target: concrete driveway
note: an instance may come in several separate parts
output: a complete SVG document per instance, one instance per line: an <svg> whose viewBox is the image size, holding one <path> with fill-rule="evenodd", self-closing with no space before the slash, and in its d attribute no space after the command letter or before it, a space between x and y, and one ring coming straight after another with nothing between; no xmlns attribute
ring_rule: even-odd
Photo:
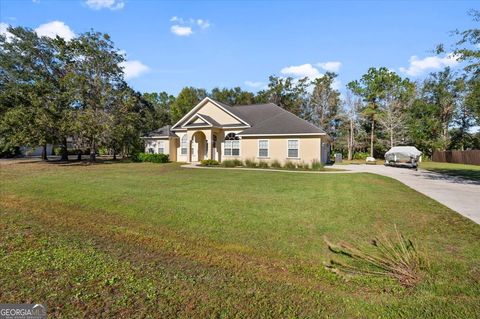
<svg viewBox="0 0 480 319"><path fill-rule="evenodd" d="M377 174L393 178L399 181L421 193L437 201L455 211L479 224L480 224L480 182L467 180L462 178L450 176L421 169L417 171L411 169L395 167L390 167L382 165L334 165L335 168L339 168L346 169L357 172L365 172Z"/></svg>

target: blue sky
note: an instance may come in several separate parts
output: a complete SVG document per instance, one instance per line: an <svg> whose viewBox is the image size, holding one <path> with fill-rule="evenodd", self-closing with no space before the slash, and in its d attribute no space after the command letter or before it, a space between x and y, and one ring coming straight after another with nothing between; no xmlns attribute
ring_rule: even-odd
<svg viewBox="0 0 480 319"><path fill-rule="evenodd" d="M206 88L239 86L255 92L263 87L271 75L300 77L304 75L314 77L330 69L340 74L337 86L341 88L350 81L358 78L372 66L384 66L412 79L421 79L431 72L448 65L458 67L454 57L435 56L432 51L437 43L452 43L449 32L457 28L462 30L474 26L466 11L480 6L478 1L336 1L332 2L322 1L214 1L210 2L196 1L181 2L130 0L72 0L64 1L30 0L18 1L0 0L0 32L4 32L6 24L29 27L44 35L59 34L68 38L92 29L110 34L117 47L127 53L126 73L133 88L142 92L165 91L176 95L184 85Z"/></svg>

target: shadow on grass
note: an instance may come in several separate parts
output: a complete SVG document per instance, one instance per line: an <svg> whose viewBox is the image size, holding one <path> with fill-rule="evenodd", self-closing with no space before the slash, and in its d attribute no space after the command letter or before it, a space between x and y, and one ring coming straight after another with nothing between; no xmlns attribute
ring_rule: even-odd
<svg viewBox="0 0 480 319"><path fill-rule="evenodd" d="M122 159L118 159L114 160L113 158L98 158L94 161L90 161L89 157L85 157L80 160L76 159L70 159L67 161L62 160L58 158L51 158L48 160L44 161L38 158L36 159L18 159L10 164L35 164L33 163L40 164L52 165L65 166L85 166L94 165L115 164L132 163L132 160L128 158Z"/></svg>
<svg viewBox="0 0 480 319"><path fill-rule="evenodd" d="M88 159L76 160L63 161L59 160L54 160L45 162L45 163L50 164L52 164L62 166L80 166L101 165L121 164L128 163L132 163L131 159L115 159L117 160L109 159L98 159L98 158L94 161L92 161Z"/></svg>

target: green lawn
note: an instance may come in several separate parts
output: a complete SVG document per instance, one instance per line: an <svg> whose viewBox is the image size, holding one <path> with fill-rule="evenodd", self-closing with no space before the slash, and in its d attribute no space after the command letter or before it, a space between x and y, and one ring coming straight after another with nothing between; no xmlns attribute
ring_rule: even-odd
<svg viewBox="0 0 480 319"><path fill-rule="evenodd" d="M457 176L471 180L480 181L480 165L474 165L460 164L450 163L434 162L429 161L420 163L420 167L427 170L436 172L446 174L453 176Z"/></svg>
<svg viewBox="0 0 480 319"><path fill-rule="evenodd" d="M181 169L178 164L117 163L95 165L15 164L0 167L1 206L0 211L0 303L37 302L46 304L52 317L72 317L241 318L454 318L479 318L480 311L480 226L394 180L371 174L297 174L278 172ZM327 271L322 265L332 257L323 240L323 235L334 241L341 239L363 245L380 232L393 230L394 223L408 237L417 241L428 256L430 265L420 285L406 289L391 279L357 276L344 278Z"/></svg>

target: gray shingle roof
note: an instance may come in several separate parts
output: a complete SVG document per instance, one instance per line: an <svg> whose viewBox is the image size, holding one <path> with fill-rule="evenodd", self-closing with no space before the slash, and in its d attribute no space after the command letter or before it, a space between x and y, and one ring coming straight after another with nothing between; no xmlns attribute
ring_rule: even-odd
<svg viewBox="0 0 480 319"><path fill-rule="evenodd" d="M262 121L258 121L257 124L239 133L240 136L244 136L262 134L324 134L325 132L320 128L300 118L289 112L284 110L277 106L274 106L281 110L281 112L276 112L276 114Z"/></svg>
<svg viewBox="0 0 480 319"><path fill-rule="evenodd" d="M326 132L318 127L298 117L292 113L287 111L273 103L232 106L216 101L226 109L252 126L251 128L246 129L238 134L244 136L260 134L323 134Z"/></svg>
<svg viewBox="0 0 480 319"><path fill-rule="evenodd" d="M261 104L243 105L235 106L231 107L231 111L239 117L243 119L253 127L266 120L285 111L276 105L271 103L267 104Z"/></svg>
<svg viewBox="0 0 480 319"><path fill-rule="evenodd" d="M241 105L233 106L217 101L214 102L218 104L241 120L249 124L251 126L238 134L243 136L267 134L325 134L324 130L308 122L272 103L263 104ZM240 124L222 125L207 115L198 114L214 126L218 127L231 128L245 126ZM183 122L176 124L180 126L187 120L186 118Z"/></svg>
<svg viewBox="0 0 480 319"><path fill-rule="evenodd" d="M221 127L222 125L212 118L210 116L202 114L198 114L202 117L207 121L213 125L213 126L217 127Z"/></svg>
<svg viewBox="0 0 480 319"><path fill-rule="evenodd" d="M169 125L163 127L153 131L149 133L145 136L143 137L179 137L172 131L171 130L171 126Z"/></svg>

